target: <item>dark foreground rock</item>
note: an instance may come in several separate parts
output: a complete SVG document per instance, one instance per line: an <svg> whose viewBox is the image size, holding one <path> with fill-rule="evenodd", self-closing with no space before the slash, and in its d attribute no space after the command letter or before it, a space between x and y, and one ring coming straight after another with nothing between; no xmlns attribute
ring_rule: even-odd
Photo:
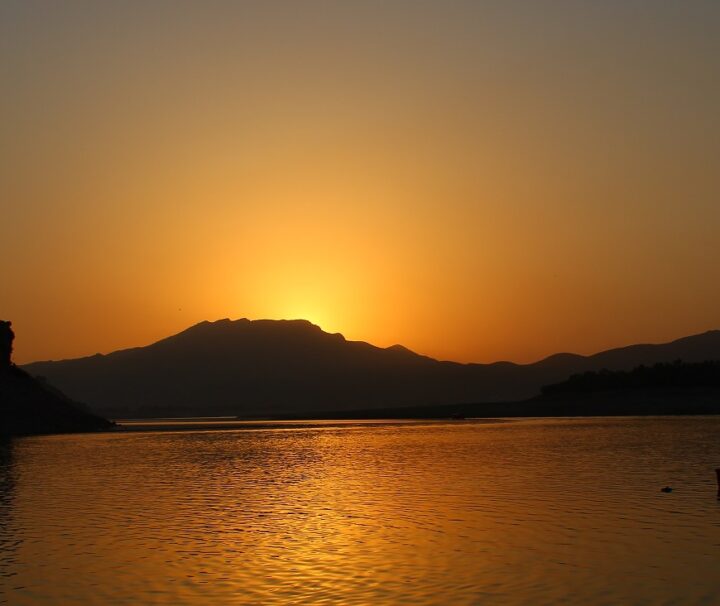
<svg viewBox="0 0 720 606"><path fill-rule="evenodd" d="M66 397L46 384L32 377L17 367L12 366L0 371L0 436L100 431L111 428L113 423L83 410L82 406Z"/></svg>
<svg viewBox="0 0 720 606"><path fill-rule="evenodd" d="M40 379L34 378L10 362L13 334L8 321L0 323L0 352L3 356L0 360L0 436L12 436L42 434L101 431L112 428L114 424L85 410L81 404L73 401L59 391Z"/></svg>

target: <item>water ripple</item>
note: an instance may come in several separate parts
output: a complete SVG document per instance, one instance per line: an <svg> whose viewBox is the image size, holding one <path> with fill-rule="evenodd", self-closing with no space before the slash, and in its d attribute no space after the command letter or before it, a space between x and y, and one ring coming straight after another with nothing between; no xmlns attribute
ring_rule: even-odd
<svg viewBox="0 0 720 606"><path fill-rule="evenodd" d="M720 465L719 420L714 418L528 420L505 423L397 424L262 427L232 431L135 432L107 435L61 436L21 439L0 448L0 603L17 604L595 604L710 604L720 602L720 587L715 578L720 554L720 504L715 498L713 468ZM670 495L658 492L666 484L676 488Z"/></svg>

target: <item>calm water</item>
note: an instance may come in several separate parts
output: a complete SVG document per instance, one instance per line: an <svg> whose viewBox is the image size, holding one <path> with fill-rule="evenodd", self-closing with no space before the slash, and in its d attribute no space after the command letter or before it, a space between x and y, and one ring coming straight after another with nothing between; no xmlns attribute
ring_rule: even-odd
<svg viewBox="0 0 720 606"><path fill-rule="evenodd" d="M262 426L226 431L127 432L109 435L61 436L22 439L0 447L0 602L14 604L614 604L720 604L720 510L713 469L720 466L720 418L650 419L527 420L491 423ZM676 488L671 495L658 491L665 484Z"/></svg>

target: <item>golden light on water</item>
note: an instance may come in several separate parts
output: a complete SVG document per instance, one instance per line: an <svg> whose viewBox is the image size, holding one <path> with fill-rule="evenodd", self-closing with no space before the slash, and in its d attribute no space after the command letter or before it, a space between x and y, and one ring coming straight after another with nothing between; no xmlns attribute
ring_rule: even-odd
<svg viewBox="0 0 720 606"><path fill-rule="evenodd" d="M699 603L717 594L716 549L720 529L711 522L718 506L705 463L719 423L712 418L668 417L643 419L530 419L505 422L358 424L319 421L301 428L282 422L271 428L238 423L239 431L157 431L42 437L16 441L11 451L0 449L0 540L5 539L0 555L0 587L10 582L19 603L102 602L177 604L320 603L384 603L443 604L576 602L586 604L661 602L669 598ZM684 495L668 501L656 488L669 478L682 482ZM651 466L636 448L651 453Z"/></svg>

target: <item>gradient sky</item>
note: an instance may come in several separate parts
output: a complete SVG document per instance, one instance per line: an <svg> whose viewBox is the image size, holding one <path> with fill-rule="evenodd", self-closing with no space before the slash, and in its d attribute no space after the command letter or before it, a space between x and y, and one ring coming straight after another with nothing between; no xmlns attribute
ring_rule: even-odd
<svg viewBox="0 0 720 606"><path fill-rule="evenodd" d="M49 2L0 0L0 239L0 318L12 320L17 334L16 361L65 358L149 343L207 318L306 318L331 331L384 346L399 342L419 352L446 359L487 362L503 358L526 363L558 351L585 353L636 342L659 342L720 326L720 3L715 0L529 0L195 1Z"/></svg>

